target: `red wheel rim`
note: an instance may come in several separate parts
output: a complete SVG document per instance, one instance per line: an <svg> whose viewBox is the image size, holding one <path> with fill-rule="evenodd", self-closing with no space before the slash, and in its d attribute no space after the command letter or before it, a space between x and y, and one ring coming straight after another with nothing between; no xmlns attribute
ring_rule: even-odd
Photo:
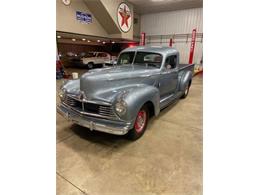
<svg viewBox="0 0 260 195"><path fill-rule="evenodd" d="M135 129L137 133L138 133L142 132L145 126L147 118L147 115L145 111L143 110L142 110L138 112L137 117L135 123Z"/></svg>

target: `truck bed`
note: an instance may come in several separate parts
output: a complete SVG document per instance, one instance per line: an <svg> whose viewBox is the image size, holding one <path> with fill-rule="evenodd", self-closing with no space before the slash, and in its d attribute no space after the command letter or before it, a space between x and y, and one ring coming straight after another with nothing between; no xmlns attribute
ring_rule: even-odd
<svg viewBox="0 0 260 195"><path fill-rule="evenodd" d="M179 71L180 71L189 67L190 68L194 69L194 64L179 64Z"/></svg>

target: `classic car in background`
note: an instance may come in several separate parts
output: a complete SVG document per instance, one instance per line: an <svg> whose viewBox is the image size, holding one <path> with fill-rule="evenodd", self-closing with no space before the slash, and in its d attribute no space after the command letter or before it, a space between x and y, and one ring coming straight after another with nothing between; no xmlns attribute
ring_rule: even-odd
<svg viewBox="0 0 260 195"><path fill-rule="evenodd" d="M68 52L66 53L59 53L59 57L65 68L76 66L78 66L78 63L80 63L81 58L85 56L87 54L83 52L82 52L78 54L73 52Z"/></svg>
<svg viewBox="0 0 260 195"><path fill-rule="evenodd" d="M57 111L66 118L77 124L88 128L94 130L120 135L128 134L131 139L135 140L141 137L146 129L149 118L158 115L160 111L171 103L181 98L185 98L188 94L192 81L192 77L194 69L194 64L179 64L179 52L175 49L167 47L139 47L128 48L122 51L117 61L117 65L113 67L101 69L92 70L84 74L78 80L71 80L63 85L59 94L61 102L57 107Z"/></svg>
<svg viewBox="0 0 260 195"><path fill-rule="evenodd" d="M116 57L115 56L111 56L109 53L105 52L87 52L89 53L85 56L81 58L82 63L90 69L91 69L99 65L99 66L103 67L105 65L113 64L116 59Z"/></svg>

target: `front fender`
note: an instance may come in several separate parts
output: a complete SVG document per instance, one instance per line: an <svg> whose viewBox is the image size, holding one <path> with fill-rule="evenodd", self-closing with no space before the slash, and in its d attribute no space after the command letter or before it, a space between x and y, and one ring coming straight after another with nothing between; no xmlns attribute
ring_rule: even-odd
<svg viewBox="0 0 260 195"><path fill-rule="evenodd" d="M153 104L154 110L155 115L158 115L160 111L160 104L159 106L160 99L160 95L159 91L156 87L148 85L139 85L135 87L127 90L127 94L124 99L127 104L127 112L125 116L122 118L127 121L135 121L135 117L136 118L138 112L145 103L150 102Z"/></svg>
<svg viewBox="0 0 260 195"><path fill-rule="evenodd" d="M186 86L190 83L188 82L192 80L192 76L193 76L191 71L188 71L184 73L180 79L180 91L184 91L186 87Z"/></svg>
<svg viewBox="0 0 260 195"><path fill-rule="evenodd" d="M74 80L69 80L64 84L60 87L66 89L66 91L67 93L76 94L79 92L80 82L80 80L78 79Z"/></svg>

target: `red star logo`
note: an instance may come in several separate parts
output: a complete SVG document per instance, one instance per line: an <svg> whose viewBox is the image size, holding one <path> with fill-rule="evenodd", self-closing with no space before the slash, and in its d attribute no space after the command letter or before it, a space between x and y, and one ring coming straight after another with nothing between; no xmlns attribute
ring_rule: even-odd
<svg viewBox="0 0 260 195"><path fill-rule="evenodd" d="M124 6L124 10L122 12L122 9L119 13L122 18L121 24L121 28L124 24L128 27L129 27L128 24L128 20L130 17L130 15L126 9L126 6Z"/></svg>

